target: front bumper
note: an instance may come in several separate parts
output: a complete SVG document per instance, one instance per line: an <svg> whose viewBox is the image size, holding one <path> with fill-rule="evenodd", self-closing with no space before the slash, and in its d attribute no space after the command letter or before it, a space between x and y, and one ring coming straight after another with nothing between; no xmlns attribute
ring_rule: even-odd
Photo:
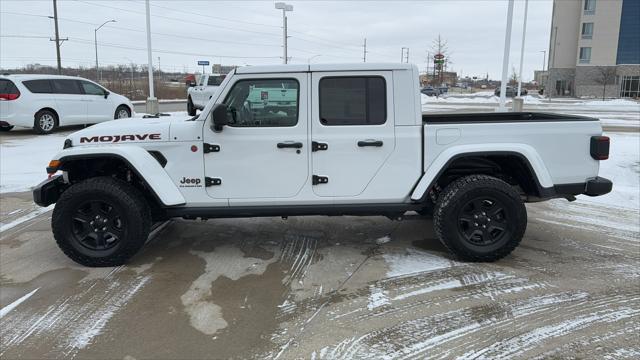
<svg viewBox="0 0 640 360"><path fill-rule="evenodd" d="M37 185L33 190L33 198L35 203L40 206L45 207L57 202L61 194L65 191L68 186L65 182L62 175L55 175Z"/></svg>

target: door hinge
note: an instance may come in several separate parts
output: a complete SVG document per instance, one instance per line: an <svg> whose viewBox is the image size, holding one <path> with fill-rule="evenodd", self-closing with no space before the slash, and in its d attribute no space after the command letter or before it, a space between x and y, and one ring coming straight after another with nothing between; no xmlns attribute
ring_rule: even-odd
<svg viewBox="0 0 640 360"><path fill-rule="evenodd" d="M312 141L312 152L329 150L328 149L328 144L314 141Z"/></svg>
<svg viewBox="0 0 640 360"><path fill-rule="evenodd" d="M204 143L203 146L203 152L206 153L215 152L219 152L220 150L220 146L216 144L212 144Z"/></svg>
<svg viewBox="0 0 640 360"><path fill-rule="evenodd" d="M328 183L329 180L328 177L324 176L313 175L312 178L312 183L313 185L324 184Z"/></svg>
<svg viewBox="0 0 640 360"><path fill-rule="evenodd" d="M205 187L221 185L222 184L222 180L219 178L217 178L205 177Z"/></svg>

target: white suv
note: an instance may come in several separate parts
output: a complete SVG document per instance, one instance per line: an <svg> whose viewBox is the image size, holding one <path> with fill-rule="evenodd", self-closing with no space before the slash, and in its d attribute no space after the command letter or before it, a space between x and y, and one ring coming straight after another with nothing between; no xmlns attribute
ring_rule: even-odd
<svg viewBox="0 0 640 360"><path fill-rule="evenodd" d="M133 111L133 106L128 98L111 92L96 83L86 79L77 77L52 75L0 75L0 131L10 131L14 126L32 128L39 134L49 134L57 127L62 126L84 124L92 124L115 119L132 117Z"/></svg>

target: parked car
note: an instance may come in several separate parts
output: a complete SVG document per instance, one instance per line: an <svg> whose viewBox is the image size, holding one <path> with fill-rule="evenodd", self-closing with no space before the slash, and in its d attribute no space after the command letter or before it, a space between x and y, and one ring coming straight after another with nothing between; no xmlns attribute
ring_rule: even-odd
<svg viewBox="0 0 640 360"><path fill-rule="evenodd" d="M423 94L429 96L439 96L440 94L440 93L439 89L436 89L430 86L426 86L428 87L424 87L419 91Z"/></svg>
<svg viewBox="0 0 640 360"><path fill-rule="evenodd" d="M320 215L381 215L400 221L409 210L433 216L436 237L459 258L468 261L494 261L507 255L520 244L527 225L526 203L558 198L574 200L576 195L600 196L611 191L613 182L598 176L600 162L609 156L609 138L603 136L599 119L578 116L540 113L422 114L418 83L418 67L408 64L359 64L251 66L233 70L197 117L172 117L160 122L154 117L132 123L120 120L94 126L67 136L64 149L54 156L46 169L50 177L33 190L34 202L43 207L55 203L52 219L53 234L60 249L76 262L88 266L116 266L124 263L143 247L153 223L171 218L198 219L237 217ZM287 88L286 98L297 111L268 110L254 111L249 100L255 88L275 94Z"/></svg>
<svg viewBox="0 0 640 360"><path fill-rule="evenodd" d="M133 106L128 98L111 92L100 85L87 79L76 77L52 75L29 75L25 74L13 75L5 74L0 77L0 130L9 131L15 126L29 128L40 134L48 134L52 132L59 126L83 124L93 124L115 119L128 118L134 113Z"/></svg>
<svg viewBox="0 0 640 360"><path fill-rule="evenodd" d="M226 75L220 74L202 74L198 79L197 84L190 85L190 86L187 90L187 111L190 116L194 116L196 114L196 110L200 110L204 108L207 103L224 79Z"/></svg>
<svg viewBox="0 0 640 360"><path fill-rule="evenodd" d="M516 97L517 95L517 87L507 86L506 89L506 97ZM522 87L521 92L521 96L526 96L528 93L528 91ZM500 96L500 87L497 87L494 92L495 96Z"/></svg>

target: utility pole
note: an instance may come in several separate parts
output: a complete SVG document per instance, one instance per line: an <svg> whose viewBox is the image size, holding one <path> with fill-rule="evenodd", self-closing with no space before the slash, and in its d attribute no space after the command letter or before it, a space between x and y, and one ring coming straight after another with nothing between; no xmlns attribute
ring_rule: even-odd
<svg viewBox="0 0 640 360"><path fill-rule="evenodd" d="M528 1L530 0L525 0L524 20L523 25L523 29L521 49L520 60L519 70L518 83L517 97L521 97L522 78L523 66L524 54L525 44L526 28L527 24L528 8Z"/></svg>
<svg viewBox="0 0 640 360"><path fill-rule="evenodd" d="M145 0L146 10L146 29L147 41L148 63L148 75L149 95L146 102L146 109L147 113L152 114L159 114L158 101L156 97L155 98L154 89L152 55L151 31L150 20L150 7L149 0Z"/></svg>
<svg viewBox="0 0 640 360"><path fill-rule="evenodd" d="M366 38L364 38L363 51L363 62L367 63L366 62L366 57L367 51L366 46L367 48Z"/></svg>
<svg viewBox="0 0 640 360"><path fill-rule="evenodd" d="M276 9L282 10L283 24L283 64L287 64L288 60L287 49L287 20L286 11L293 11L293 5L289 5L283 2L278 2L274 4Z"/></svg>
<svg viewBox="0 0 640 360"><path fill-rule="evenodd" d="M57 11L57 0L53 0L54 18L53 16L55 27L55 40L56 44L57 64L57 70L58 74L62 74L61 61L60 48L62 41L66 40L68 39L61 40L59 36L58 18Z"/></svg>
<svg viewBox="0 0 640 360"><path fill-rule="evenodd" d="M498 111L505 112L506 110L505 103L506 105L506 89L508 77L508 70L510 50L511 35L513 16L514 0L509 0L508 4L507 21L506 27L504 48L502 76L500 92L500 99L499 104Z"/></svg>

